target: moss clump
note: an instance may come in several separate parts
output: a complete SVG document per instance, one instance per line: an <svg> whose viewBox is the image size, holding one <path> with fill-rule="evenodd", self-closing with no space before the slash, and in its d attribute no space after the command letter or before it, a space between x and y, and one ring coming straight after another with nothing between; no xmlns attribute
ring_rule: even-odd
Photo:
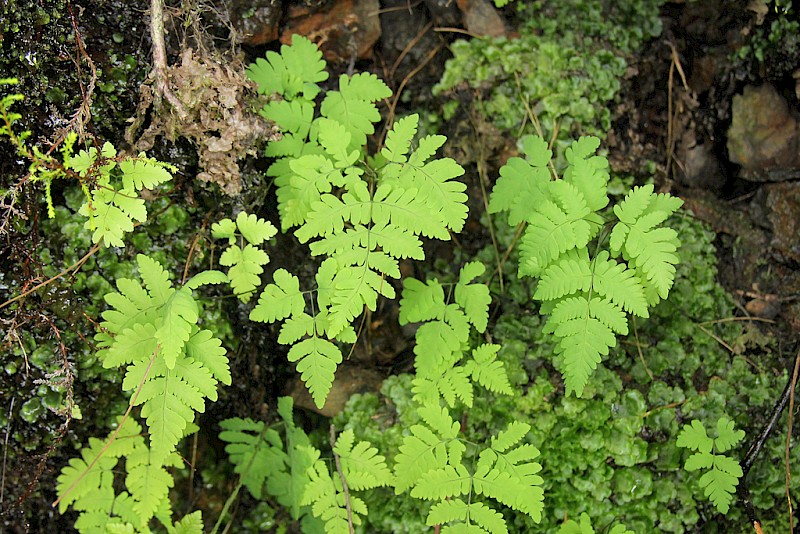
<svg viewBox="0 0 800 534"><path fill-rule="evenodd" d="M524 116L527 102L541 122L546 135L551 135L558 123L563 139L571 138L571 130L603 136L610 126L611 116L607 104L619 91L621 79L627 67L626 57L646 39L660 34L661 28L658 9L663 0L644 0L620 3L597 0L572 0L563 2L533 2L519 9L519 38L478 39L456 41L451 47L454 57L448 61L442 79L434 88L434 94L450 93L464 86L481 91L482 96L472 105L502 130L515 132L527 122ZM454 113L452 106L446 113Z"/></svg>

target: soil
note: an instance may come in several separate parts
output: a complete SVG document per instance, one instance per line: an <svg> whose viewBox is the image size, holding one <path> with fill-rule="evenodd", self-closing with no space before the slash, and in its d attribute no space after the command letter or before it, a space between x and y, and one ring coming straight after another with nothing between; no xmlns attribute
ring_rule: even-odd
<svg viewBox="0 0 800 534"><path fill-rule="evenodd" d="M760 25L748 2L714 0L699 2L670 1L662 7L663 32L629 60L629 73L614 103L614 123L606 142L613 169L645 179L649 162L656 162L658 188L683 197L687 208L716 231L721 283L737 298L743 313L769 320L763 327L786 347L794 347L800 337L800 173L793 163L763 169L772 179L753 179L729 154L734 95L742 95L746 87L770 86L785 104L785 122L800 117L796 75L800 57L736 59L735 51L743 45L747 36L775 18L771 12ZM274 38L286 35L286 28L300 29L321 43L335 74L363 70L375 72L396 92L403 91L392 114L401 115L404 109L438 109L444 103L432 97L429 88L442 76L449 41L464 35L463 21L474 15L471 6L487 7L509 24L511 7L502 12L482 2L382 2L378 24L384 29L377 38L373 10L365 9L358 0L340 4L336 17L309 18L330 8L331 2L308 1L280 10L281 2L260 2L255 11L265 18L257 28L237 23L241 2L232 1L215 13L175 4L170 12L182 15L195 14L211 33L204 45L220 52L242 43L245 65L280 45ZM67 442L82 440L71 433L53 452L42 446L22 456L3 482L6 489L0 532L69 532L74 515L60 516L50 508L56 475L73 450ZM455 243L426 248L426 257L451 257L455 245L469 255L489 242L489 234L478 221L483 209L482 187L490 187L499 167L514 148L514 141L475 117L446 124L442 133L448 136L451 153L466 169L471 218L464 233ZM145 66L150 48L145 14L131 3L84 1L77 5L60 4L62 32L74 35L72 20L76 21L88 54L102 70L112 68L110 55L135 54ZM257 355L286 351L247 327L236 325L245 357L234 375L241 379L213 410L212 416L264 414L280 389L286 370L262 368ZM369 385L380 375L408 368L407 333L388 329L396 323L396 308L389 306L368 318L364 345L357 348L353 361L370 365ZM155 143L154 155L181 164L181 176L197 174L197 160L188 144ZM136 70L113 103L114 116L135 116L143 73ZM35 137L49 138L55 112L65 118L76 100L68 99L59 105L51 103L53 114L30 113L24 116ZM79 95L75 72L52 53L42 68L48 72L50 83ZM207 186L185 194L203 197L200 202L248 205L260 203L262 194L243 193L237 200L219 196ZM0 160L3 186L8 188L10 176L21 176L21 169L8 145L1 145ZM30 33L23 43L19 34L0 34L0 49L4 55L27 45L34 53L38 44ZM143 37L116 43L107 25L92 19L99 8L123 31L135 31ZM257 183L265 162L255 158L248 165L241 182L245 190ZM288 242L273 253L273 265L304 261ZM169 61L178 63L184 47L173 21L168 48ZM123 147L123 132L103 123L96 131ZM0 262L6 272L14 268L6 252L20 248L4 238ZM363 18L370 31L352 31ZM69 58L75 50L58 44ZM37 479L33 493L22 490ZM35 204L23 204L24 210L35 211ZM435 31L441 26L462 31ZM262 388L248 387L264 379ZM794 358L787 351L785 366Z"/></svg>

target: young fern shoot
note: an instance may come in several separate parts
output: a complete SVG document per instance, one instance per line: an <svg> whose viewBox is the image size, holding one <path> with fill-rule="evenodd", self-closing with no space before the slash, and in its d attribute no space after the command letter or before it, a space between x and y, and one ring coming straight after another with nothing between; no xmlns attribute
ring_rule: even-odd
<svg viewBox="0 0 800 534"><path fill-rule="evenodd" d="M564 153L568 164L561 178L551 179L549 163L553 155L542 138L535 136L523 138L522 149L526 159L513 157L500 169L500 176L490 197L489 212L507 214L509 225L526 224L520 243L519 275L535 277L538 282L534 297L542 302L541 312L549 315L545 328L555 339L557 360L566 384L566 390L580 396L593 371L616 343L616 336L628 334L628 314L645 318L649 316L648 308L666 298L673 283L679 257L675 253L680 243L673 229L661 226L682 204L682 200L663 194L655 194L652 185L634 188L613 210L617 220L607 221L601 212L608 204L607 184L609 176L607 159L595 154L600 139L585 136L572 144ZM610 239L606 241L601 230L611 223Z"/></svg>

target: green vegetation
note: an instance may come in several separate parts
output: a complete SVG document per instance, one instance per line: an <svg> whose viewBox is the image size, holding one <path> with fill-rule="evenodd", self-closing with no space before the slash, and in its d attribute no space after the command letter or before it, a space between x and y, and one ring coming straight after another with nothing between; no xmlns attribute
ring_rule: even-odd
<svg viewBox="0 0 800 534"><path fill-rule="evenodd" d="M75 528L82 532L152 532L199 534L205 528L286 531L293 520L303 532L412 532L475 533L542 532L577 533L688 532L717 509L735 529L743 523L741 511L730 503L742 470L735 458L746 429L750 433L786 377L748 361L746 351L756 343L765 351L772 347L741 322L730 321L733 303L717 283L712 234L680 209L682 201L643 184L609 198L610 173L598 137L580 137L554 158L561 144L532 135L520 138L521 156L508 160L486 201L497 242L470 258L459 249L420 279L401 274L401 263L426 260L424 240L447 241L466 227L468 198L459 163L436 154L447 138L421 134L417 114L396 120L378 151L367 148L381 118L377 103L392 96L388 86L371 74L342 75L330 91L319 86L329 77L320 51L306 39L295 35L292 44L252 64L248 72L263 94L278 94L260 111L285 132L265 150L275 160L266 174L274 178L280 227L309 248L302 265L279 264L261 291L264 268L281 256L262 250L278 232L274 224L244 210L202 228L188 247L189 212L160 195L174 168L144 155L121 157L110 142L75 150L76 135L67 136L54 156L30 144L11 107L23 97L11 94L0 100L1 133L30 164L29 183L41 187L50 219L42 224L59 237L36 250L49 258L46 276L55 276L58 262L79 262L77 250L97 251L71 281L71 291L93 301L65 309L43 291L43 303L64 323L83 313L99 318L92 348L76 354L79 380L98 378L121 387L127 400L111 402L100 414L99 431L62 470L56 488L59 511L78 511ZM387 377L380 392L353 396L328 430L296 422L291 397L278 398L270 421L242 414L215 421L237 483L224 485L221 465L190 465L208 475L207 485L233 488L223 507L191 511L179 475L189 462L187 436L199 431L200 417L232 381L235 339L217 296L228 295L229 309L256 322L283 324L259 335L276 334L318 407L324 406L347 348L357 342L363 321L400 290L398 322L415 333L413 372ZM537 29L537 66L548 52L559 62L563 51L601 63L590 85L563 88L554 72L525 73L523 85L546 74L558 82L540 91L573 99L545 103L537 111L544 123L601 131L618 72L599 80L604 60L583 53L608 24L651 11L657 3L640 3L602 15L586 0L552 10L584 6L587 16L573 28L551 29L541 4L527 6ZM782 446L773 440L750 472L753 506L772 512L783 491ZM46 408L77 418L71 382L49 383L18 410L32 424ZM65 348L63 368L46 358L51 346L27 334L18 343L44 373L70 372ZM657 30L655 22L633 32L609 31L602 36L621 52ZM243 487L258 503L239 527L231 510ZM202 269L193 244L202 237L223 241ZM170 250L161 239L179 232L185 243ZM6 303L17 313L37 304L23 300ZM701 421L716 421L716 435L710 439ZM621 59L608 52L607 61L622 69ZM586 91L601 91L607 98L586 98ZM562 31L560 45L544 42ZM504 41L491 53L505 56ZM683 446L695 451L684 463Z"/></svg>
<svg viewBox="0 0 800 534"><path fill-rule="evenodd" d="M561 2L527 2L519 7L521 23L518 37L508 38L459 40L450 45L454 58L448 60L444 76L434 88L434 94L450 93L465 85L479 91L482 96L470 105L502 130L518 135L535 132L525 120L527 106L533 110L546 137L557 134L563 142L582 132L603 137L610 127L609 101L614 99L627 66L626 57L646 39L659 35L661 28L658 9L664 0L646 0L612 3L595 0L570 0ZM455 112L451 105L445 115L445 120Z"/></svg>
<svg viewBox="0 0 800 534"><path fill-rule="evenodd" d="M688 471L695 471L701 469L711 469L700 478L700 484L704 487L705 493L721 513L727 513L739 480L743 473L738 461L722 454L712 454L712 451L723 453L729 451L743 440L745 434L742 430L734 431L734 422L721 417L716 424L716 437L712 439L708 436L704 426L699 420L693 420L690 425L685 425L677 440L677 446L697 451L688 458L684 467Z"/></svg>

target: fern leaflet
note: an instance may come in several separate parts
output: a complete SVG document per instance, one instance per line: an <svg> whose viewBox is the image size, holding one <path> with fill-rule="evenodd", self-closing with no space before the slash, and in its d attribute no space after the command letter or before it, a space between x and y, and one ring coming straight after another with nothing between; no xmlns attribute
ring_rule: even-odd
<svg viewBox="0 0 800 534"><path fill-rule="evenodd" d="M684 466L687 471L694 471L702 469L711 469L699 479L700 484L704 489L704 493L721 513L727 513L739 480L743 476L743 472L738 461L723 454L731 449L744 439L745 433L741 430L734 430L734 422L722 416L717 422L716 429L717 437L712 439L708 435L702 422L695 420L684 426L677 439L677 446L688 448L696 452L689 457Z"/></svg>

